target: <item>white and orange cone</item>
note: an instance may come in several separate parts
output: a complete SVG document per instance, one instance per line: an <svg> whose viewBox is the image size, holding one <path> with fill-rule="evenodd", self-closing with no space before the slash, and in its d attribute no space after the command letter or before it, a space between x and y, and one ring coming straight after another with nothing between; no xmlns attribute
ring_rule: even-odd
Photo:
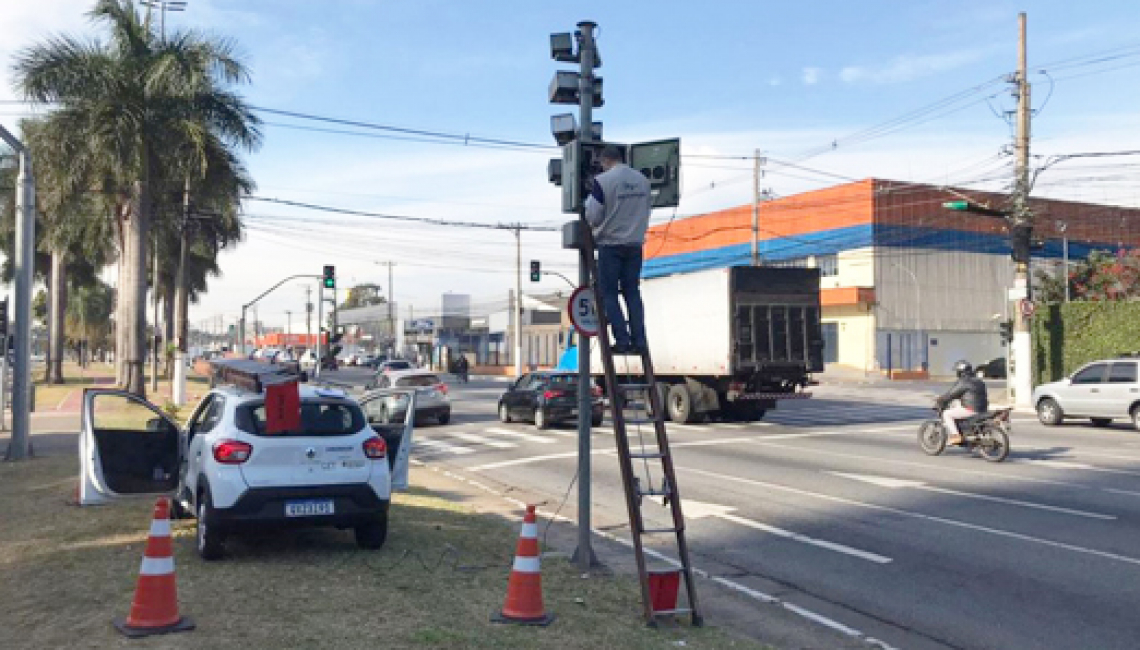
<svg viewBox="0 0 1140 650"><path fill-rule="evenodd" d="M534 505L528 505L518 543L514 563L509 579L507 595L501 612L492 616L492 622L547 626L554 621L554 615L545 613L542 595L538 530Z"/></svg>
<svg viewBox="0 0 1140 650"><path fill-rule="evenodd" d="M140 569L135 595L129 616L125 619L116 619L112 622L122 634L131 638L191 630L196 626L191 619L180 615L178 605L170 519L170 500L161 496L155 505L154 514Z"/></svg>

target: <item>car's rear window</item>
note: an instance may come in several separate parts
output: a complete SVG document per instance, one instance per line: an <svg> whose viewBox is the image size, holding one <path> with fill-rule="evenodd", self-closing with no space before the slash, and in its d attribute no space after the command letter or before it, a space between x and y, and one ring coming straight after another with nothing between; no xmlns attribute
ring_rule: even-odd
<svg viewBox="0 0 1140 650"><path fill-rule="evenodd" d="M351 435L364 429L366 425L365 419L359 407L353 403L340 401L301 401L301 426L299 430L271 434L266 432L266 415L263 401L239 406L236 411L236 425L242 431L256 435L273 436L330 436Z"/></svg>
<svg viewBox="0 0 1140 650"><path fill-rule="evenodd" d="M411 369L410 363L405 361L390 361L392 362L387 362L386 367L389 370L406 370Z"/></svg>
<svg viewBox="0 0 1140 650"><path fill-rule="evenodd" d="M399 378L396 382L396 387L423 387L434 386L442 383L436 375L413 375Z"/></svg>

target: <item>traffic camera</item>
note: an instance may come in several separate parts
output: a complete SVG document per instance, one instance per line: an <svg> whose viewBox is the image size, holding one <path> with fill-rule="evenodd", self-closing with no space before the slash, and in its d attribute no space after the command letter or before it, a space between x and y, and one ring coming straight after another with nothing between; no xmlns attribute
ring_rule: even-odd
<svg viewBox="0 0 1140 650"><path fill-rule="evenodd" d="M676 138L667 140L639 143L630 146L627 157L629 166L641 172L650 182L652 207L675 207L679 205L680 187L680 140Z"/></svg>

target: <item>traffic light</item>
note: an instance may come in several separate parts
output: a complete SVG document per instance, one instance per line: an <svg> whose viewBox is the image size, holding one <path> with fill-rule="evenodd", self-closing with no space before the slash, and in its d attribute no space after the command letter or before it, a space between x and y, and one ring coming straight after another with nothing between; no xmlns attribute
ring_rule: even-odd
<svg viewBox="0 0 1140 650"><path fill-rule="evenodd" d="M999 323L999 331L1003 344L1007 344L1011 342L1013 338L1012 329L1013 331L1013 324L1011 320L1006 320Z"/></svg>
<svg viewBox="0 0 1140 650"><path fill-rule="evenodd" d="M325 265L323 268L323 287L327 289L336 289L335 271L335 267L332 265Z"/></svg>
<svg viewBox="0 0 1140 650"><path fill-rule="evenodd" d="M6 336L8 333L9 312L8 308L9 304L9 297L4 297L0 302L0 336Z"/></svg>
<svg viewBox="0 0 1140 650"><path fill-rule="evenodd" d="M1030 259L1030 254L1033 247L1031 240L1032 226L1027 224L1019 224L1013 226L1010 230L1011 257L1017 263L1028 263Z"/></svg>
<svg viewBox="0 0 1140 650"><path fill-rule="evenodd" d="M627 158L629 166L641 172L650 182L652 207L675 207L679 205L680 185L680 139L676 139L639 143L629 146Z"/></svg>
<svg viewBox="0 0 1140 650"><path fill-rule="evenodd" d="M942 203L942 207L949 210L960 211L987 216L1002 218L1008 217L1011 214L1007 211L990 208L990 207L965 200L956 200Z"/></svg>
<svg viewBox="0 0 1140 650"><path fill-rule="evenodd" d="M530 263L530 280L533 282L539 282L541 279L541 264L539 260L532 260Z"/></svg>

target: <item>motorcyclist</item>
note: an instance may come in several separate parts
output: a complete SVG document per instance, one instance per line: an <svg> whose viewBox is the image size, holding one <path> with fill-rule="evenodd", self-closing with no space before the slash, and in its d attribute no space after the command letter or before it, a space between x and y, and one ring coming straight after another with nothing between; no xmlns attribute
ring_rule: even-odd
<svg viewBox="0 0 1140 650"><path fill-rule="evenodd" d="M936 399L937 406L942 409L942 416L944 424L950 435L949 444L959 445L964 442L956 420L987 412L989 406L987 390L983 381L976 377L972 365L963 359L954 364L954 370L958 378L957 382L945 393ZM955 407L949 404L956 400L960 402Z"/></svg>

